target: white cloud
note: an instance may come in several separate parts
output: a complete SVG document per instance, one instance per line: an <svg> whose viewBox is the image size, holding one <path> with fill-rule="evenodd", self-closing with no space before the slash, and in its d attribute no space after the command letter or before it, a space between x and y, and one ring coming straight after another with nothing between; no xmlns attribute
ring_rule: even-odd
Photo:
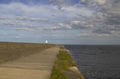
<svg viewBox="0 0 120 79"><path fill-rule="evenodd" d="M8 27L14 26L17 31L22 30L28 32L47 32L46 34L50 34L48 32L52 32L51 31L55 32L55 30L60 32L66 31L64 32L68 31L69 33L64 36L71 34L71 38L72 37L77 34L76 30L81 32L80 33L78 36L109 36L111 35L116 36L114 35L119 36L118 30L116 30L116 27L113 27L108 24L105 25L105 21L109 19L107 13L109 14L113 13L114 14L119 14L119 8L115 8L115 6L118 7L120 6L117 4L115 4L113 8L106 10L106 8L105 7L106 12L102 11L99 11L89 7L81 6L76 6L79 4L71 6L59 5L63 7L62 8L61 10L57 9L57 5L27 5L20 3L12 3L8 4L0 4L0 25L5 26L10 26ZM102 2L99 0L94 0L95 2L96 3L100 5L106 4L103 0ZM73 30L75 30L75 32L71 32ZM60 34L56 33L56 36ZM89 2L90 1L94 1L92 0L87 1ZM51 0L54 1L58 1L56 0ZM82 34L81 31L84 31ZM61 33L62 36L64 34L62 33ZM62 1L60 0L61 2L62 4ZM47 38L47 35L46 36Z"/></svg>
<svg viewBox="0 0 120 79"><path fill-rule="evenodd" d="M21 16L14 17L16 18L14 19L19 20L28 21L48 21L48 19L44 18L33 18Z"/></svg>
<svg viewBox="0 0 120 79"><path fill-rule="evenodd" d="M107 34L100 34L94 33L90 31L86 31L88 32L84 32L76 35L78 37L109 37L111 35Z"/></svg>
<svg viewBox="0 0 120 79"><path fill-rule="evenodd" d="M106 0L81 0L82 3L87 3L93 5L95 4L102 5L106 3Z"/></svg>
<svg viewBox="0 0 120 79"><path fill-rule="evenodd" d="M16 28L16 30L20 30L29 31L36 31L34 29L26 28Z"/></svg>
<svg viewBox="0 0 120 79"><path fill-rule="evenodd" d="M87 4L85 5L94 6L92 8L96 7L98 8L96 9L101 8L111 13L116 13L120 14L120 9L119 11L120 5L120 1L118 0L82 0L80 1Z"/></svg>
<svg viewBox="0 0 120 79"><path fill-rule="evenodd" d="M49 0L50 2L58 4L61 4L65 2L65 0Z"/></svg>
<svg viewBox="0 0 120 79"><path fill-rule="evenodd" d="M42 27L40 28L46 27L46 28L48 27L53 28L55 29L54 25L58 25L57 27L63 28L67 29L65 28L71 29L71 27L69 26L70 25L63 22L71 20L76 19L74 18L79 16L77 15L80 15L84 17L89 17L89 19L92 15L93 17L92 12L92 11L86 8L74 6L65 6L64 5L63 10L58 10L55 5L31 5L33 6L23 4L21 3L12 3L8 4L0 4L0 16L3 16L1 17L0 18L0 24L3 25L15 26L20 27L18 26L23 27L32 27L34 29L36 27ZM65 25L59 25L59 23L63 23Z"/></svg>
<svg viewBox="0 0 120 79"><path fill-rule="evenodd" d="M115 15L119 15L120 17L120 1L116 2L118 3L113 3L111 8L110 6L110 8L106 11L109 13Z"/></svg>

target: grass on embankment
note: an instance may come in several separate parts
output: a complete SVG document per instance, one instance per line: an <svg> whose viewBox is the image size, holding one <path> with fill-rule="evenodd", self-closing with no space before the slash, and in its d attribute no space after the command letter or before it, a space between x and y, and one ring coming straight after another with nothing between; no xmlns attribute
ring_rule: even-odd
<svg viewBox="0 0 120 79"><path fill-rule="evenodd" d="M58 56L57 54L57 58L53 67L52 72L50 78L51 79L68 79L67 74L66 76L66 71L69 77L71 75L68 73L70 73L72 72L68 69L71 67L76 67L76 65L70 54L66 51L64 47L60 47L60 50ZM78 76L77 79L84 79L79 77L80 78L78 78ZM72 78L76 78L76 77L74 77ZM72 73L74 73L73 71ZM73 76L75 76L74 74ZM75 74L76 74L76 73L75 72ZM71 78L69 78L69 79L70 79Z"/></svg>
<svg viewBox="0 0 120 79"><path fill-rule="evenodd" d="M27 56L33 54L38 53L43 50L50 47L54 46L56 45L50 44L43 44L29 43L18 43L4 42L0 42L0 64L5 62L20 58L20 57Z"/></svg>

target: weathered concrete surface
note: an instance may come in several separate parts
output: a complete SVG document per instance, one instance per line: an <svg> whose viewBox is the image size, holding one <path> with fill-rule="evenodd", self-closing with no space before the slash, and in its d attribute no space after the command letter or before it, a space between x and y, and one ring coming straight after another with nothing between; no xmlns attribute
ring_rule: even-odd
<svg viewBox="0 0 120 79"><path fill-rule="evenodd" d="M20 58L20 59L5 63L0 65L0 79L49 79L52 69L53 66L56 58L56 56L59 52L59 47L54 47L47 49L39 53L29 56Z"/></svg>

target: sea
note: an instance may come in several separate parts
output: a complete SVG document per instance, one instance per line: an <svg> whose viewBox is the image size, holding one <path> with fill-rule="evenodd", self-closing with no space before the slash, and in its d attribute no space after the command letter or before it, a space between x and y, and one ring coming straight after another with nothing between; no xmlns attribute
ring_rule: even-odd
<svg viewBox="0 0 120 79"><path fill-rule="evenodd" d="M68 49L78 67L80 71L83 75L85 78L86 79L120 79L120 45L64 45L66 49Z"/></svg>

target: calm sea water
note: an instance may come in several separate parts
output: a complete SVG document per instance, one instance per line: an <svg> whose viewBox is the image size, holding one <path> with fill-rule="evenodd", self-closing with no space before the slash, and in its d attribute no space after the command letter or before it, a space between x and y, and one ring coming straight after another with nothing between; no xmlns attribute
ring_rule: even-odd
<svg viewBox="0 0 120 79"><path fill-rule="evenodd" d="M120 79L120 46L116 45L112 46L103 45L105 46L99 45L100 46L94 45L87 45L89 46L85 45L65 45L65 46L71 53L75 61L78 66L79 69L83 74L85 78L86 79Z"/></svg>

